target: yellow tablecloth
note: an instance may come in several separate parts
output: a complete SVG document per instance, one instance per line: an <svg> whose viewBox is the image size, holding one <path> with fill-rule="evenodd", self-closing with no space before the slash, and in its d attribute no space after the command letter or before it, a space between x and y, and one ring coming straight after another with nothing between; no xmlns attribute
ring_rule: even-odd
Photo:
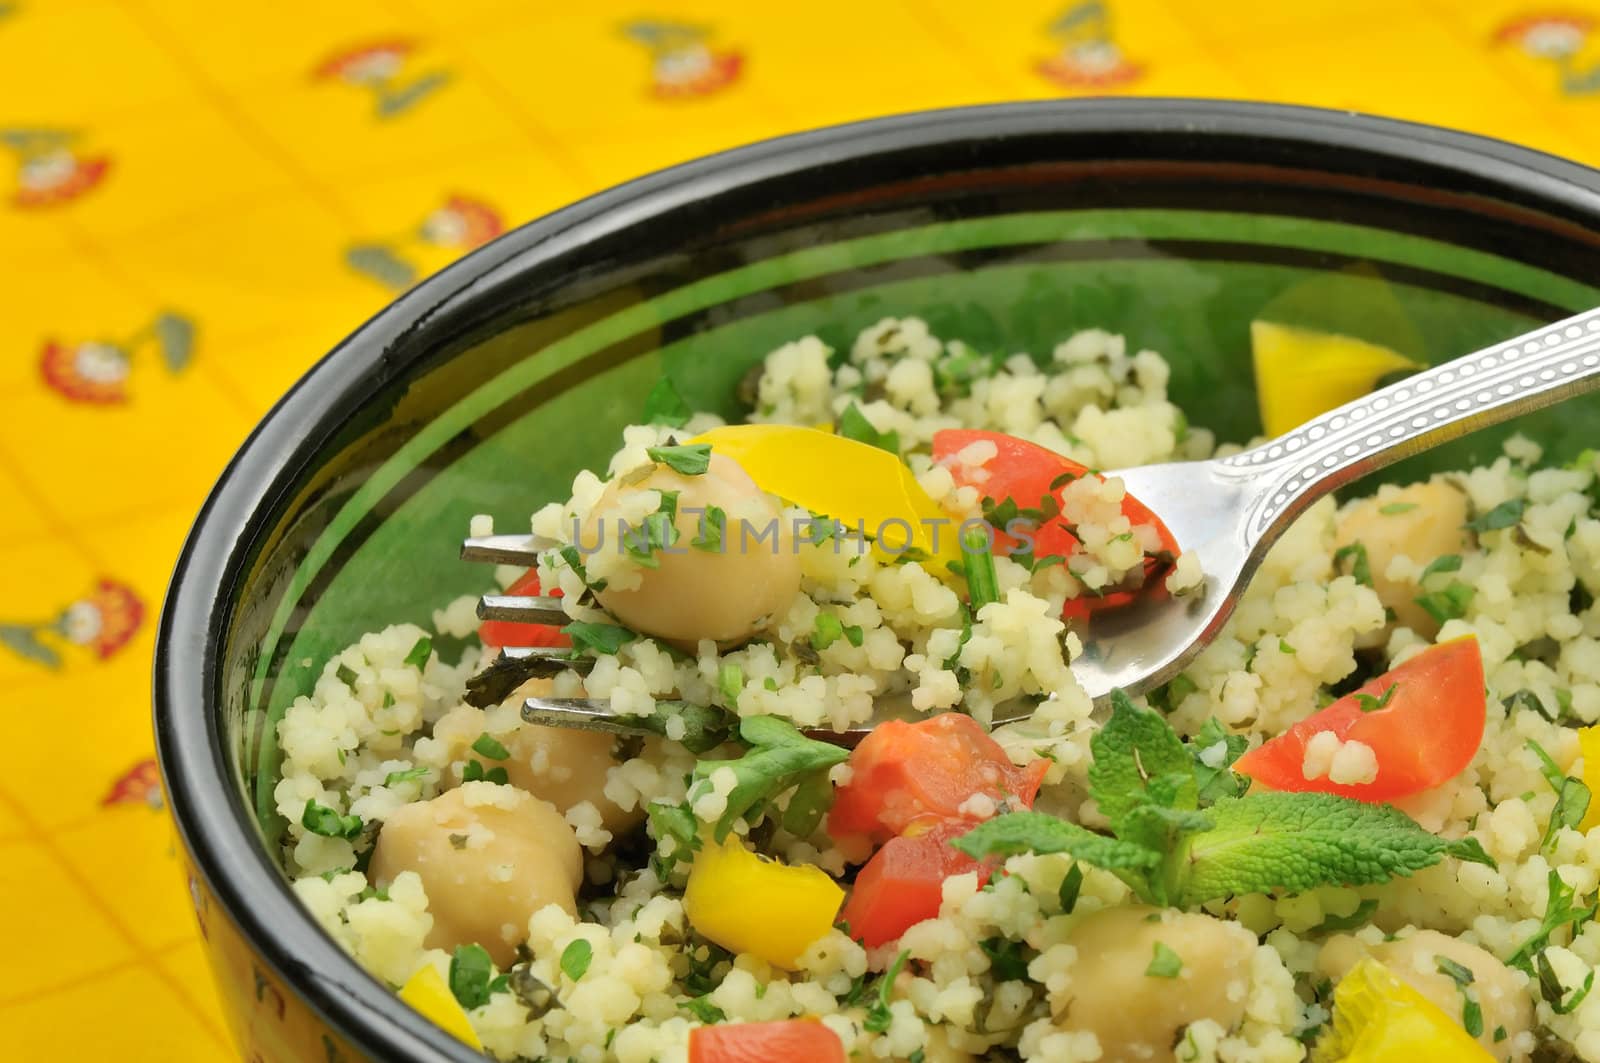
<svg viewBox="0 0 1600 1063"><path fill-rule="evenodd" d="M0 573L0 711L8 750L0 780L0 902L8 954L0 962L0 1058L194 1059L232 1055L199 948L153 766L148 694L154 620L180 542L205 492L249 427L312 361L404 287L504 229L600 188L672 162L774 134L888 112L996 100L1102 93L1201 95L1293 101L1419 119L1495 135L1582 160L1600 163L1600 7L1476 0L1211 0L820 1L783 7L738 0L562 3L552 0L296 0L250 5L197 0L0 0Z"/></svg>

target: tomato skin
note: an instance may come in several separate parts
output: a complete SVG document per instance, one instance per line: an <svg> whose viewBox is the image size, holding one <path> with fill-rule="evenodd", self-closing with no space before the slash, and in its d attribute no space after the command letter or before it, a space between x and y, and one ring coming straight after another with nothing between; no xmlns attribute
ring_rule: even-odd
<svg viewBox="0 0 1600 1063"><path fill-rule="evenodd" d="M481 624L478 632L480 640L488 650L508 646L520 647L568 647L572 642L557 626L492 620ZM539 596L542 592L536 569L531 569L503 592L507 595ZM556 587L549 596L560 597L563 593Z"/></svg>
<svg viewBox="0 0 1600 1063"><path fill-rule="evenodd" d="M934 461L947 464L958 485L976 487L985 497L1000 501L1010 497L1021 509L1036 508L1046 496L1053 495L1059 504L1064 486L1052 489L1051 484L1067 473L1075 477L1091 474L1088 468L1046 448L1000 432L948 428L935 433L931 444ZM1067 600L1063 610L1064 620L1085 620L1096 612L1128 604L1141 594L1165 593L1159 585L1151 586L1162 567L1155 559L1146 558L1141 589ZM1071 556L1081 545L1060 518L1055 518L1032 530L1034 557ZM1121 505L1122 514L1134 525L1147 524L1155 527L1162 549L1176 556L1179 546L1162 521L1135 497L1126 494ZM963 466L952 463L955 456L968 446L984 440L996 446L998 454L983 467L989 477L981 482L968 477ZM1009 554L1020 541L997 528L994 538L997 553Z"/></svg>
<svg viewBox="0 0 1600 1063"><path fill-rule="evenodd" d="M1421 792L1447 781L1466 768L1478 751L1484 731L1486 703L1482 660L1476 637L1466 636L1434 646L1299 722L1284 733L1242 756L1233 768L1264 786L1277 790L1326 792L1370 802L1380 802ZM1303 775L1304 750L1314 735L1327 729L1343 740L1357 740L1372 748L1378 759L1378 775L1372 783L1337 785L1324 776L1309 781ZM1392 687L1398 688L1385 708L1363 712L1357 695L1380 698Z"/></svg>
<svg viewBox="0 0 1600 1063"><path fill-rule="evenodd" d="M997 742L970 716L949 711L914 723L892 720L879 725L850 754L851 781L836 789L826 829L840 844L883 844L898 836L950 821L978 822L970 814L961 812L964 802L979 793L1016 807L1029 808L1050 764L1042 759L1018 769Z"/></svg>
<svg viewBox="0 0 1600 1063"><path fill-rule="evenodd" d="M689 1063L776 1063L781 1060L809 1063L847 1063L844 1047L837 1034L815 1018L799 1018L779 1021L709 1025L692 1028L689 1037Z"/></svg>
<svg viewBox="0 0 1600 1063"><path fill-rule="evenodd" d="M892 838L859 870L850 897L840 915L851 937L871 949L895 940L914 924L939 916L943 882L947 877L976 870L980 887L988 880L991 870L955 848L949 842L973 829L972 823L955 821L939 824L922 833Z"/></svg>

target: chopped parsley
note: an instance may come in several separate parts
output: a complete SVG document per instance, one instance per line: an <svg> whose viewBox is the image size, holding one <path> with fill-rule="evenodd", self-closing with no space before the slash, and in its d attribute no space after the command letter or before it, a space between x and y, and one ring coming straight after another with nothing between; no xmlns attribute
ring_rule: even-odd
<svg viewBox="0 0 1600 1063"><path fill-rule="evenodd" d="M1363 543L1356 542L1338 549L1333 556L1333 563L1336 570L1340 569L1345 558L1352 558L1348 574L1352 576L1357 582L1371 588L1373 584L1368 553Z"/></svg>
<svg viewBox="0 0 1600 1063"><path fill-rule="evenodd" d="M1368 694L1356 693L1354 697L1360 710L1364 713L1368 713L1381 710L1387 707L1400 687L1400 683L1396 682L1389 686L1381 695L1376 697Z"/></svg>
<svg viewBox="0 0 1600 1063"><path fill-rule="evenodd" d="M718 687L729 707L736 709L738 704L738 700L744 686L745 679L742 667L737 663L725 663L720 667L718 677Z"/></svg>
<svg viewBox="0 0 1600 1063"><path fill-rule="evenodd" d="M895 980L909 957L911 950L905 949L899 953L879 981L876 990L876 1000L868 1009L863 1024L865 1030L872 1033L885 1033L893 1020L890 1005Z"/></svg>
<svg viewBox="0 0 1600 1063"><path fill-rule="evenodd" d="M900 440L897 431L880 432L864 414L856 403L852 402L839 416L838 434L846 438L885 450L899 456Z"/></svg>
<svg viewBox="0 0 1600 1063"><path fill-rule="evenodd" d="M1075 862L1063 878L1058 891L1058 897L1061 908L1063 914L1071 914L1075 909L1081 889L1084 876L1080 866Z"/></svg>
<svg viewBox="0 0 1600 1063"><path fill-rule="evenodd" d="M431 769L421 766L415 766L408 769L387 773L383 784L387 787L391 787L408 782L425 780Z"/></svg>
<svg viewBox="0 0 1600 1063"><path fill-rule="evenodd" d="M1024 955L1024 943L997 936L979 942L979 947L989 960L994 979L998 982L1026 980L1029 959Z"/></svg>
<svg viewBox="0 0 1600 1063"><path fill-rule="evenodd" d="M1152 958L1145 972L1147 976L1171 979L1177 978L1183 967L1182 959L1176 952L1158 940L1154 945Z"/></svg>
<svg viewBox="0 0 1600 1063"><path fill-rule="evenodd" d="M726 512L719 506L708 506L700 518L696 535L690 542L691 547L705 552L718 553L723 551L726 532L727 520Z"/></svg>
<svg viewBox="0 0 1600 1063"><path fill-rule="evenodd" d="M998 578L994 559L991 553L988 532L981 528L969 528L961 532L960 541L965 578L968 586L970 607L975 615L984 605L999 601Z"/></svg>
<svg viewBox="0 0 1600 1063"><path fill-rule="evenodd" d="M811 646L818 651L823 651L844 635L843 625L837 616L824 612L819 612L815 619L813 630L810 639Z"/></svg>
<svg viewBox="0 0 1600 1063"><path fill-rule="evenodd" d="M1385 515L1399 515L1409 512L1418 508L1417 503L1400 502L1383 505L1379 509L1380 514Z"/></svg>
<svg viewBox="0 0 1600 1063"><path fill-rule="evenodd" d="M481 945L469 944L456 947L449 965L448 983L453 995L463 1008L469 1011L488 1003L491 995L490 987L493 969L492 961L487 951Z"/></svg>
<svg viewBox="0 0 1600 1063"><path fill-rule="evenodd" d="M425 635L418 639L404 659L403 663L421 669L425 668L430 658L432 651L432 645L431 638Z"/></svg>
<svg viewBox="0 0 1600 1063"><path fill-rule="evenodd" d="M1452 580L1443 590L1424 594L1415 598L1415 603L1420 606L1441 624L1449 620L1464 617L1475 595L1475 588L1458 580Z"/></svg>
<svg viewBox="0 0 1600 1063"><path fill-rule="evenodd" d="M1527 503L1526 499L1511 499L1497 505L1482 515L1468 522L1464 527L1476 532L1481 532L1506 529L1519 523L1526 509Z"/></svg>
<svg viewBox="0 0 1600 1063"><path fill-rule="evenodd" d="M1437 573L1450 573L1459 571L1462 566L1462 559L1459 554L1441 555L1433 561L1424 569L1419 578L1419 582L1426 581L1428 577Z"/></svg>
<svg viewBox="0 0 1600 1063"><path fill-rule="evenodd" d="M563 973L574 982L580 981L592 962L593 948L588 940L580 938L571 942L563 951L559 961L559 965Z"/></svg>
<svg viewBox="0 0 1600 1063"><path fill-rule="evenodd" d="M696 476L705 474L709 466L711 451L711 444L687 444L647 448L646 453L651 461L661 464L684 476Z"/></svg>
<svg viewBox="0 0 1600 1063"><path fill-rule="evenodd" d="M664 376L655 383L647 396L642 415L642 422L646 424L662 424L679 429L691 418L692 412L670 380Z"/></svg>
<svg viewBox="0 0 1600 1063"><path fill-rule="evenodd" d="M703 1024L710 1025L726 1021L726 1014L705 996L701 996L679 1002L677 1006L687 1011Z"/></svg>
<svg viewBox="0 0 1600 1063"><path fill-rule="evenodd" d="M318 836L354 839L361 833L365 825L362 819L355 815L343 815L331 808L320 804L314 799L308 799L301 817L301 825L309 832Z"/></svg>
<svg viewBox="0 0 1600 1063"><path fill-rule="evenodd" d="M579 621L575 621L564 626L561 631L571 638L575 650L587 648L597 653L614 655L620 650L621 646L637 638L637 634L626 628L609 624Z"/></svg>
<svg viewBox="0 0 1600 1063"><path fill-rule="evenodd" d="M509 758L510 753L506 746L485 732L481 734L472 744L471 749L475 752L489 759L496 760L504 760Z"/></svg>
<svg viewBox="0 0 1600 1063"><path fill-rule="evenodd" d="M465 765L463 771L463 782L484 781L507 786L509 780L507 769L503 766L498 766L488 769L479 760L469 760Z"/></svg>
<svg viewBox="0 0 1600 1063"><path fill-rule="evenodd" d="M1368 898L1361 901L1353 912L1345 916L1328 915L1315 929L1314 933L1329 933L1347 931L1357 929L1367 924L1378 909L1379 903L1376 899Z"/></svg>

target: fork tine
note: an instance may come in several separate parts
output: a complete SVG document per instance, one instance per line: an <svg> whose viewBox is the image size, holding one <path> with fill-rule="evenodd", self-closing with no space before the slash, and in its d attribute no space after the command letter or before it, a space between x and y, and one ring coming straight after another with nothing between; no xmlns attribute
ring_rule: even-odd
<svg viewBox="0 0 1600 1063"><path fill-rule="evenodd" d="M560 598L544 596L483 595L479 600L477 614L481 619L553 625L566 625L571 619L563 610Z"/></svg>
<svg viewBox="0 0 1600 1063"><path fill-rule="evenodd" d="M572 657L572 650L567 647L504 647L501 651L502 657L527 663L529 676L548 677L562 671L589 672L595 663L594 658L585 656Z"/></svg>
<svg viewBox="0 0 1600 1063"><path fill-rule="evenodd" d="M519 565L531 567L538 561L538 551L533 548L531 536L503 534L468 538L463 542L460 556L463 561Z"/></svg>
<svg viewBox="0 0 1600 1063"><path fill-rule="evenodd" d="M593 658L572 658L566 647L506 647L493 661L466 681L465 702L480 709L499 704L532 678L547 678L568 670L586 674L593 666Z"/></svg>

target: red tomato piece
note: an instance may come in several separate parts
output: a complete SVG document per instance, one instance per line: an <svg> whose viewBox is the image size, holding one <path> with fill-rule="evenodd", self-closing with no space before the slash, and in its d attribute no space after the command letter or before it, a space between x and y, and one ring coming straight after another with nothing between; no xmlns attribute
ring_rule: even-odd
<svg viewBox="0 0 1600 1063"><path fill-rule="evenodd" d="M939 916L943 882L950 876L977 870L980 887L988 880L991 870L953 847L949 842L973 829L973 822L952 821L918 834L892 838L860 870L840 918L848 926L850 935L870 949L895 940L914 924Z"/></svg>
<svg viewBox="0 0 1600 1063"><path fill-rule="evenodd" d="M506 646L527 647L568 647L572 642L557 626L492 620L480 624L479 637L487 650ZM537 571L531 569L506 589L505 594L537 596L542 593ZM563 593L558 587L551 592L551 597L560 597Z"/></svg>
<svg viewBox="0 0 1600 1063"><path fill-rule="evenodd" d="M948 821L977 822L962 806L977 794L987 795L999 806L1030 807L1049 765L1038 759L1025 768L1016 767L999 744L971 717L950 711L915 723L891 720L878 726L851 752L851 780L836 790L826 829L841 845L852 841L855 851Z"/></svg>
<svg viewBox="0 0 1600 1063"><path fill-rule="evenodd" d="M1242 756L1233 768L1264 786L1278 790L1327 792L1374 803L1410 795L1440 785L1466 768L1479 749L1485 726L1486 700L1483 668L1477 638L1468 636L1436 645L1294 725L1290 730ZM1325 776L1307 780L1303 768L1307 744L1320 731L1330 731L1343 741L1361 741L1375 752L1379 768L1374 782L1336 785ZM1383 707L1364 712L1361 697L1390 700Z"/></svg>
<svg viewBox="0 0 1600 1063"><path fill-rule="evenodd" d="M1051 488L1063 476L1079 477L1091 473L1086 467L1043 447L1003 433L952 428L934 433L931 452L936 462L947 463L958 485L976 487L984 496L998 502L1010 497L1022 509L1038 508L1045 497L1053 496L1059 504L1064 485ZM1081 545L1059 517L1032 531L1034 557L1071 556ZM1130 603L1139 591L1116 591L1100 596L1068 600L1063 611L1064 620L1085 619L1095 612ZM1121 505L1122 514L1134 525L1154 525L1163 551L1176 555L1177 543L1162 521L1137 499L1127 494ZM988 478L980 481L970 475L967 467L953 463L954 457L972 443L986 441L995 445L999 453L982 467ZM1155 558L1145 559L1141 593L1161 593L1160 586L1151 586L1163 566ZM1020 541L996 528L996 551L1003 554L1013 550Z"/></svg>
<svg viewBox="0 0 1600 1063"><path fill-rule="evenodd" d="M779 1021L709 1025L692 1029L689 1038L689 1063L775 1063L779 1061L804 1061L808 1063L847 1063L843 1043L832 1030L815 1018L799 1018Z"/></svg>

